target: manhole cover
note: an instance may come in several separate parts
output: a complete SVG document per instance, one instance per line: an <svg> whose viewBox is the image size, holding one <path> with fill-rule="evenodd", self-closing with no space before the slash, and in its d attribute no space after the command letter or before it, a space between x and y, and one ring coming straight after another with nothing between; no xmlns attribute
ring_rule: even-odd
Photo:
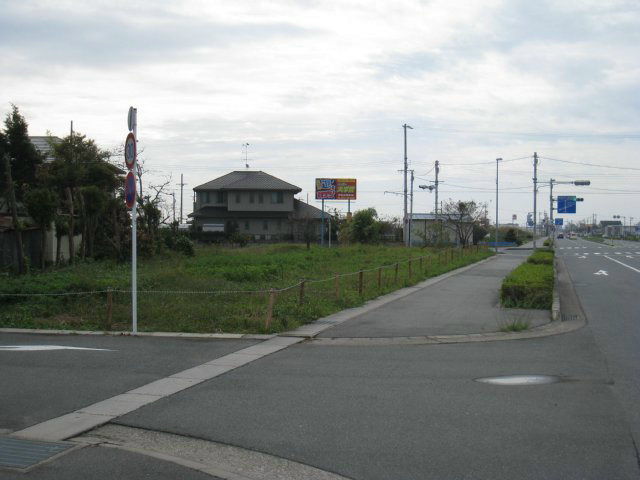
<svg viewBox="0 0 640 480"><path fill-rule="evenodd" d="M25 440L11 437L0 437L0 467L4 467L20 469L25 469L37 464L54 456L74 446L66 443Z"/></svg>
<svg viewBox="0 0 640 480"><path fill-rule="evenodd" d="M504 376L480 378L476 379L476 381L490 384L508 386L531 385L535 385L555 383L560 381L559 377L548 375L511 375L509 376Z"/></svg>

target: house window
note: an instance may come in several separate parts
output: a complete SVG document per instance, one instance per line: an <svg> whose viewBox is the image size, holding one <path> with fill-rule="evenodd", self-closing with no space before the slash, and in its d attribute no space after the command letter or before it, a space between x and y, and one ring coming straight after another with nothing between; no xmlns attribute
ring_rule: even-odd
<svg viewBox="0 0 640 480"><path fill-rule="evenodd" d="M271 195L271 203L274 204L282 204L283 202L283 192L272 192Z"/></svg>
<svg viewBox="0 0 640 480"><path fill-rule="evenodd" d="M254 202L255 204L255 196L254 192L250 192L249 198L249 202L253 204Z"/></svg>
<svg viewBox="0 0 640 480"><path fill-rule="evenodd" d="M241 203L241 195L240 193L236 193L236 203Z"/></svg>
<svg viewBox="0 0 640 480"><path fill-rule="evenodd" d="M217 194L217 203L221 204L226 202L226 192L220 191L218 191Z"/></svg>
<svg viewBox="0 0 640 480"><path fill-rule="evenodd" d="M263 194L261 191L258 196L258 200L260 204L264 203L264 199Z"/></svg>
<svg viewBox="0 0 640 480"><path fill-rule="evenodd" d="M209 193L208 191L202 193L202 199L205 204L208 204L210 202Z"/></svg>
<svg viewBox="0 0 640 480"><path fill-rule="evenodd" d="M244 226L246 231L250 230L249 229L249 221L247 220L245 220Z"/></svg>
<svg viewBox="0 0 640 480"><path fill-rule="evenodd" d="M265 220L263 222L263 230L268 230L268 222L269 221Z"/></svg>

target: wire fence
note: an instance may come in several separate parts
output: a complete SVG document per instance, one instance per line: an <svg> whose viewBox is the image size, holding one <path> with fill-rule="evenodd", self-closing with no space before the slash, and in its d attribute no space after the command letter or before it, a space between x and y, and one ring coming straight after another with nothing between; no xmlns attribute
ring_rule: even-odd
<svg viewBox="0 0 640 480"><path fill-rule="evenodd" d="M283 287L246 290L227 290L143 289L137 290L139 327L146 330L221 333L271 333L291 329L317 318L360 304L365 301L476 261L491 254L484 245L464 248L442 250L392 263L344 273L340 272L320 278L302 278L297 282ZM107 330L129 330L131 323L131 289L108 288L99 290L43 293L18 293L0 292L0 302L6 312L0 314L0 325L7 327L90 329Z"/></svg>

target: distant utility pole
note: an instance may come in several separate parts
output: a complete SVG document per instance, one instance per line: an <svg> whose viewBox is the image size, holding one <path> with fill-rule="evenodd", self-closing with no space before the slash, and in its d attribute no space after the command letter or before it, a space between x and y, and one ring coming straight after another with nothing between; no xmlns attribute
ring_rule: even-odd
<svg viewBox="0 0 640 480"><path fill-rule="evenodd" d="M555 180L556 179L550 178L550 182L549 180L550 186L550 222L549 220L550 226L548 227L552 230L549 231L554 231L554 220L553 213L554 209L553 204L554 199L553 198L553 187Z"/></svg>
<svg viewBox="0 0 640 480"><path fill-rule="evenodd" d="M410 170L411 174L411 178L410 199L410 211L408 227L408 246L411 246L412 223L413 207L413 197L414 175L414 170Z"/></svg>
<svg viewBox="0 0 640 480"><path fill-rule="evenodd" d="M173 210L173 223L175 223L176 215L176 205L175 192L172 192L173 202L172 200Z"/></svg>
<svg viewBox="0 0 640 480"><path fill-rule="evenodd" d="M538 159L537 152L534 152L534 173L533 182L534 186L533 193L534 194L533 198L534 202L533 223L533 249L536 250L536 242L537 220L537 171Z"/></svg>
<svg viewBox="0 0 640 480"><path fill-rule="evenodd" d="M496 254L498 251L498 241L499 219L499 211L498 207L499 191L499 162L502 161L502 158L497 158L496 161L496 225L495 244L495 248Z"/></svg>
<svg viewBox="0 0 640 480"><path fill-rule="evenodd" d="M438 211L438 188L439 182L438 178L439 172L439 162L437 159L435 162L435 214L437 219Z"/></svg>
<svg viewBox="0 0 640 480"><path fill-rule="evenodd" d="M408 234L407 229L408 225L407 204L407 177L408 169L407 146L407 129L412 129L414 128L406 124L403 124L404 134L404 198L403 221L403 239L406 245L408 245Z"/></svg>
<svg viewBox="0 0 640 480"><path fill-rule="evenodd" d="M180 212L179 223L182 224L183 222L183 187L189 184L185 184L183 181L183 174L181 174L181 182L177 185L180 185Z"/></svg>

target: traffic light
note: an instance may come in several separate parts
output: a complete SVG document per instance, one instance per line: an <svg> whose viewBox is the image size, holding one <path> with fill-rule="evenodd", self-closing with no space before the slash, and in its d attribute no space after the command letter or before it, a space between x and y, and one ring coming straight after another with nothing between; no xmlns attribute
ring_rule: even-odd
<svg viewBox="0 0 640 480"><path fill-rule="evenodd" d="M577 186L586 186L590 185L590 181L588 180L577 180L572 183Z"/></svg>
<svg viewBox="0 0 640 480"><path fill-rule="evenodd" d="M578 198L580 197L576 198L576 202L583 202L584 200L584 198Z"/></svg>

